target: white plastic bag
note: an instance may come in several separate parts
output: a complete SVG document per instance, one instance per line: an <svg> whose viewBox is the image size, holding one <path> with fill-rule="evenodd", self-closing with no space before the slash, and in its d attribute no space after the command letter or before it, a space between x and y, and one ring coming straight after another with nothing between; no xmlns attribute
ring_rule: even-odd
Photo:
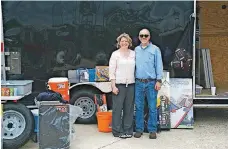
<svg viewBox="0 0 228 149"><path fill-rule="evenodd" d="M79 106L69 105L70 111L69 109L70 113L70 123L73 124L74 124L77 119L77 118L81 116L83 112L82 108L78 107Z"/></svg>
<svg viewBox="0 0 228 149"><path fill-rule="evenodd" d="M75 140L76 135L75 131L76 132L73 126L78 117L80 117L81 116L83 112L82 108L78 107L79 106L69 105L70 111L69 109L70 113L70 120L71 134L71 139L70 137L71 141Z"/></svg>

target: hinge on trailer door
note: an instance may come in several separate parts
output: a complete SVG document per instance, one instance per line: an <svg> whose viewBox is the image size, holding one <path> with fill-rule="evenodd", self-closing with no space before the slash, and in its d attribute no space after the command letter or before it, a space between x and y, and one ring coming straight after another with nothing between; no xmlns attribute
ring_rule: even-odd
<svg viewBox="0 0 228 149"><path fill-rule="evenodd" d="M192 18L196 19L196 13L192 13L189 17L189 18L191 22Z"/></svg>
<svg viewBox="0 0 228 149"><path fill-rule="evenodd" d="M196 18L196 13L193 13L189 16L195 18Z"/></svg>

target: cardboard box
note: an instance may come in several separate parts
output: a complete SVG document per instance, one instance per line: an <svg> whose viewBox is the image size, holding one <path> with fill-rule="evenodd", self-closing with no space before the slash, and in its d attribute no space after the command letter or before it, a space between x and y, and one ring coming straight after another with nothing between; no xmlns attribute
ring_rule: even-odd
<svg viewBox="0 0 228 149"><path fill-rule="evenodd" d="M95 78L96 82L105 82L109 81L109 67L107 66L96 66L96 73Z"/></svg>
<svg viewBox="0 0 228 149"><path fill-rule="evenodd" d="M70 83L79 83L80 81L79 75L77 75L77 71L75 70L68 70L68 78Z"/></svg>
<svg viewBox="0 0 228 149"><path fill-rule="evenodd" d="M77 75L78 73L80 80L79 78L80 82L89 82L89 76L88 69L81 69L79 71L78 69Z"/></svg>
<svg viewBox="0 0 228 149"><path fill-rule="evenodd" d="M198 85L196 85L195 92L196 96L197 95L201 94L201 92L203 88L202 86Z"/></svg>
<svg viewBox="0 0 228 149"><path fill-rule="evenodd" d="M72 83L88 82L95 82L95 74L96 70L94 67L94 69L90 69L80 68L76 70L69 70L68 73L69 82Z"/></svg>
<svg viewBox="0 0 228 149"><path fill-rule="evenodd" d="M95 77L96 69L88 69L89 77L89 82L95 82Z"/></svg>
<svg viewBox="0 0 228 149"><path fill-rule="evenodd" d="M5 87L1 87L1 96L10 96L10 88Z"/></svg>

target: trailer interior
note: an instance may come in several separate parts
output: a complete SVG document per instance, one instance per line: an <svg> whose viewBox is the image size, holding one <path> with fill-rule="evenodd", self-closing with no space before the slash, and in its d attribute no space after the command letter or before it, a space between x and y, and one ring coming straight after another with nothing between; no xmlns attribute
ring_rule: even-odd
<svg viewBox="0 0 228 149"><path fill-rule="evenodd" d="M228 51L228 7L228 1L201 1L197 3L197 7L196 12L197 10L196 30L195 34L196 38L195 47L196 45L195 52L195 74L193 79L195 83L195 99L202 99L207 100L214 99L220 101L224 99L228 99L228 67L227 63ZM211 87L216 87L216 94L214 95L212 94Z"/></svg>

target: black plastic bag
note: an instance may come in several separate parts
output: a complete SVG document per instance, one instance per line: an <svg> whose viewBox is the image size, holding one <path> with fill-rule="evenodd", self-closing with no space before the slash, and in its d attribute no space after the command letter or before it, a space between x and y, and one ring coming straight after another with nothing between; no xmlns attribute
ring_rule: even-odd
<svg viewBox="0 0 228 149"><path fill-rule="evenodd" d="M66 103L68 102L63 99L61 94L52 90L47 90L47 91L40 93L36 98L36 100L40 102L41 101L59 101L61 103Z"/></svg>

